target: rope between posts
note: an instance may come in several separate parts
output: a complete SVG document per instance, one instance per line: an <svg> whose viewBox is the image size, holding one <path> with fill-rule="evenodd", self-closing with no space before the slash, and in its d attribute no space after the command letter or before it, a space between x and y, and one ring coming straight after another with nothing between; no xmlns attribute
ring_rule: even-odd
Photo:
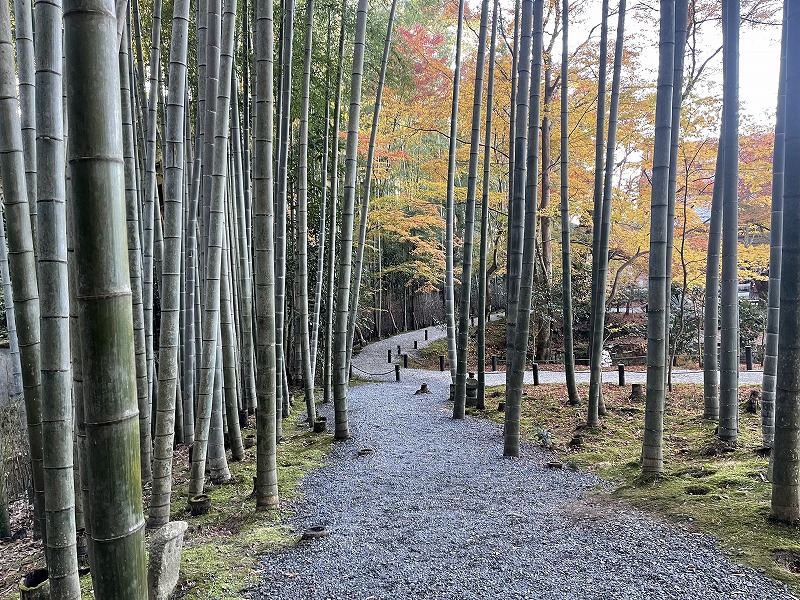
<svg viewBox="0 0 800 600"><path fill-rule="evenodd" d="M356 370L361 372L361 373L373 376L383 376L385 375L394 374L395 372L394 368L390 371L383 373L372 373L364 370L356 366L351 364L352 368Z"/></svg>

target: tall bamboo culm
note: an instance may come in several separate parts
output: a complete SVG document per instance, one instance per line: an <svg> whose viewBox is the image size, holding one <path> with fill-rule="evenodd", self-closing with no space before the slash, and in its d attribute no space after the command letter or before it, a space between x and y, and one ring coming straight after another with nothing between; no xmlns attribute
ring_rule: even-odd
<svg viewBox="0 0 800 600"><path fill-rule="evenodd" d="M350 284L351 279L355 197L357 181L357 157L365 43L366 35L368 0L359 0L357 9L350 95L350 109L348 115L348 129L346 150L344 190L342 211L341 240L338 263L338 286L336 304L336 316L333 334L332 371L335 412L335 438L341 440L351 438L347 410L347 391L349 376L347 369L347 342Z"/></svg>
<svg viewBox="0 0 800 600"><path fill-rule="evenodd" d="M34 529L44 535L44 489L43 466L40 343L40 314L36 266L20 124L20 107L17 99L14 43L11 34L11 23L8 3L0 3L0 89L0 174L3 179L4 202L7 232L10 278L15 294L15 313L21 361L27 424L35 499L35 518Z"/></svg>
<svg viewBox="0 0 800 600"><path fill-rule="evenodd" d="M97 598L127 598L138 600L147 597L139 440L130 282L128 273L119 67L115 6L113 0L67 0L64 4L64 24L68 120L69 126L68 161L71 177L77 283L81 337L86 430L87 468L93 554L92 577Z"/></svg>
<svg viewBox="0 0 800 600"><path fill-rule="evenodd" d="M36 40L37 182L37 226L41 314L42 424L46 529L48 533L46 553L51 592L54 597L63 599L80 598L81 593L77 570L74 478L73 473L73 414L71 393L69 319L69 292L67 272L65 162L62 74L63 64L62 23L62 7L59 0L46 3L37 1L35 11L37 30Z"/></svg>

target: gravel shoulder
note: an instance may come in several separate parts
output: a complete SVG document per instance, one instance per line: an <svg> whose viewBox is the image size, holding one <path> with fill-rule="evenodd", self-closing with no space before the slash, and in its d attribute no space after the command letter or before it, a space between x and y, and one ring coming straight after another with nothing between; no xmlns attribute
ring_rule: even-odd
<svg viewBox="0 0 800 600"><path fill-rule="evenodd" d="M670 599L793 599L783 588L754 570L737 565L718 551L712 538L664 523L592 492L605 484L591 474L544 468L548 456L537 447L525 446L520 460L502 458L502 430L495 423L477 419L453 420L446 402L447 382L427 377L431 395L413 395L421 380L406 371L401 383L372 383L351 388L349 395L353 439L336 445L325 466L308 477L301 488L305 495L288 525L298 533L310 526L325 525L331 530L328 537L300 542L295 548L262 557L260 587L252 593L255 598L288 599L358 599L439 598L443 599L524 598ZM353 362L368 370L370 356L386 360L386 348L417 339L406 334L365 348ZM359 449L371 448L374 453L359 457ZM321 412L330 416L332 406L323 405Z"/></svg>

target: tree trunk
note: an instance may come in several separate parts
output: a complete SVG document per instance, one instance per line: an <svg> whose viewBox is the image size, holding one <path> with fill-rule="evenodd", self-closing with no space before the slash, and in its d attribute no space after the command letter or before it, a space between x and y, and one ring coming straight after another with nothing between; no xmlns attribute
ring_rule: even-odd
<svg viewBox="0 0 800 600"><path fill-rule="evenodd" d="M218 113L214 123L214 160L211 166L213 175L210 198L212 202L209 213L209 243L207 253L205 285L205 304L202 322L203 334L203 343L199 389L189 491L190 497L203 492L206 458L209 453L209 431L215 393L218 347L220 332L220 285L224 222L224 200L226 181L226 165L228 148L230 89L233 47L233 35L236 0L230 0L225 9L222 38L224 47L220 61L218 94L216 105ZM224 469L220 468L214 478L214 467L209 464L213 479L225 479Z"/></svg>
<svg viewBox="0 0 800 600"><path fill-rule="evenodd" d="M619 6L612 83L612 91L610 108L602 203L599 225L600 234L598 241L595 279L595 304L592 313L592 331L590 355L591 366L589 404L587 426L594 427L599 425L598 415L605 412L600 409L602 394L602 356L605 326L607 277L608 273L608 259L611 224L611 215L613 195L613 174L620 90L621 70L623 55L624 27L626 0L621 0Z"/></svg>
<svg viewBox="0 0 800 600"><path fill-rule="evenodd" d="M722 229L721 337L720 374L720 418L718 431L720 439L735 442L738 436L739 347L738 288L738 125L739 105L738 82L739 30L739 0L731 0L723 3L723 61L726 65L723 71L723 88L724 140L725 156Z"/></svg>
<svg viewBox="0 0 800 600"><path fill-rule="evenodd" d="M569 401L570 405L578 405L579 399L575 377L575 368L573 330L573 314L570 237L571 229L571 221L569 213L568 133L568 48L569 0L562 0L562 46L561 69L561 147L560 200L562 239L562 276L564 355L565 375Z"/></svg>
<svg viewBox="0 0 800 600"><path fill-rule="evenodd" d="M598 382L602 381L601 356L593 357L593 350L599 347L602 353L604 330L597 332L595 326L598 320L598 313L605 310L605 305L598 302L598 294L601 256L600 241L602 226L603 181L604 165L604 126L606 101L607 57L607 41L609 1L603 0L600 48L597 107L595 137L595 162L593 204L592 235L592 272L590 336L589 354L590 364L590 390L587 407L588 411L587 424L593 427L599 425L599 415L604 412L600 407L602 400L602 387Z"/></svg>
<svg viewBox="0 0 800 600"><path fill-rule="evenodd" d="M174 2L170 50L168 102L166 108L166 151L164 155L164 253L160 297L161 313L159 339L159 361L157 407L154 442L153 465L153 485L148 517L148 527L158 527L169 521L172 487L172 467L175 426L175 406L178 377L178 363L180 300L180 270L182 230L183 226L185 109L184 105L187 65L189 1L178 0Z"/></svg>
<svg viewBox="0 0 800 600"><path fill-rule="evenodd" d="M445 208L445 260L446 264L444 298L445 302L445 319L447 331L448 353L448 361L452 382L456 381L457 354L456 347L454 276L454 239L455 217L455 188L457 139L457 133L462 52L462 38L465 0L459 0L458 17L453 84L453 91L451 108L448 159L447 190Z"/></svg>
<svg viewBox="0 0 800 600"><path fill-rule="evenodd" d="M478 292L479 298L477 343L478 377L477 406L480 410L485 407L485 367L486 353L485 336L487 317L488 278L487 273L488 238L490 190L491 156L492 124L492 116L494 92L494 75L496 56L495 50L499 8L499 0L494 0L492 16L492 27L489 51L489 66L487 90L485 131L484 144L483 181L481 207L481 227Z"/></svg>
<svg viewBox="0 0 800 600"><path fill-rule="evenodd" d="M274 67L273 50L274 38L273 4L271 0L256 3L255 41L254 45L256 98L253 166L254 170L253 243L255 255L256 345L256 387L258 411L256 415L257 447L255 494L257 511L279 508L276 454L277 442L276 413L280 406L276 404L277 392L275 306L273 175L273 73Z"/></svg>
<svg viewBox="0 0 800 600"><path fill-rule="evenodd" d="M651 226L647 326L648 335L645 424L642 457L642 468L644 473L659 473L663 471L663 423L665 395L666 346L664 340L666 308L666 281L667 228L672 225L667 222L672 102L674 70L675 32L675 0L660 0L660 31L658 85L656 103L656 121L653 158L653 168L651 202Z"/></svg>
<svg viewBox="0 0 800 600"><path fill-rule="evenodd" d="M525 357L522 358L522 367L517 369L521 373L512 375L514 366L512 361L517 361L516 338L519 300L523 250L524 214L526 191L526 177L527 163L521 158L527 156L528 138L527 132L531 78L530 68L532 39L531 41L534 0L522 0L520 44L516 70L518 77L516 90L515 159L513 182L513 197L509 207L507 275L508 282L506 314L507 318L507 338L506 363L507 367L506 404L504 427L504 456L515 456L519 455L519 420L521 405L522 382L524 375ZM509 402L519 396L520 402Z"/></svg>
<svg viewBox="0 0 800 600"><path fill-rule="evenodd" d="M785 149L786 105L786 49L787 43L786 20L786 7L784 3L784 13L781 52L781 59L773 157L771 221L770 226L770 246L768 304L765 351L762 387L762 443L764 447L772 447L775 433L775 393L777 381L777 355L780 309L780 293L783 223L783 205Z"/></svg>
<svg viewBox="0 0 800 600"><path fill-rule="evenodd" d="M297 312L299 328L294 342L300 347L302 374L308 422L312 427L316 418L309 324L308 279L308 125L310 98L311 64L314 0L307 0L306 9L306 24L301 102L299 141L298 173L297 244Z"/></svg>
<svg viewBox="0 0 800 600"><path fill-rule="evenodd" d="M24 169L29 201L30 218L35 254L37 241L37 153L36 90L34 61L35 55L32 6L31 0L14 0L14 30L16 43L19 90L20 122L22 137L22 147L24 155Z"/></svg>
<svg viewBox="0 0 800 600"><path fill-rule="evenodd" d="M334 107L332 158L331 179L331 210L330 241L328 253L326 315L324 368L323 383L323 401L328 402L332 399L333 369L332 361L333 347L335 274L336 266L337 212L339 176L339 131L341 115L341 103L344 63L345 23L344 13L346 5L346 0L342 0L341 10L342 14L340 26L336 91Z"/></svg>
<svg viewBox="0 0 800 600"><path fill-rule="evenodd" d="M480 151L480 127L488 20L488 0L482 0L481 15L474 87L472 121L467 194L465 211L462 267L457 352L457 361L453 418L463 419L466 402L466 386L470 316L470 300L471 292L475 218L479 155Z"/></svg>
<svg viewBox="0 0 800 600"><path fill-rule="evenodd" d="M797 459L800 436L800 412L798 408L800 384L800 352L797 343L800 332L800 312L797 308L800 297L800 272L797 267L800 256L800 197L800 171L796 168L800 154L800 122L798 115L797 99L800 95L800 37L796 34L800 26L800 6L795 2L789 2L786 9L785 102L785 160L786 168L784 176L782 258L780 289L780 316L777 355L779 359L775 401L775 432L773 449L771 517L795 524L800 518L800 464Z"/></svg>
<svg viewBox="0 0 800 600"><path fill-rule="evenodd" d="M70 130L68 150L72 190L77 288L80 313L88 487L93 558L92 573L96 598L147 598L142 498L130 282L127 264L127 252L118 47L114 4L111 0L67 1L64 5L64 42L68 119Z"/></svg>
<svg viewBox="0 0 800 600"><path fill-rule="evenodd" d="M295 12L295 0L286 0L284 4L284 17L281 35L281 58L278 137L277 182L277 196L275 204L275 283L276 365L279 381L285 377L287 352L284 344L286 293L286 266L287 244L286 233L289 141L291 132L291 99L292 47ZM277 388L278 415L279 421L285 412L288 400L284 393L285 389L282 383Z"/></svg>
<svg viewBox="0 0 800 600"><path fill-rule="evenodd" d="M348 323L347 352L347 361L348 373L351 360L356 321L358 314L364 257L364 251L366 243L368 218L375 150L384 85L388 63L397 0L393 0L388 19L387 29L374 107L366 167L360 216L359 239L355 262Z"/></svg>
<svg viewBox="0 0 800 600"><path fill-rule="evenodd" d="M33 240L20 125L20 106L17 100L16 79L10 17L8 3L0 3L0 65L0 171L4 184L4 201L7 230L10 276L15 295L15 308L21 364L35 499L35 518L34 529L44 535L44 500L40 339L40 315L36 263Z"/></svg>
<svg viewBox="0 0 800 600"><path fill-rule="evenodd" d="M347 342L349 307L350 281L352 266L353 228L357 173L357 156L359 133L359 126L368 4L368 0L359 0L357 9L350 97L350 108L348 116L348 133L347 137L345 181L342 212L341 241L338 265L338 284L335 327L333 333L333 385L335 409L335 438L341 440L350 438L347 410L347 389L348 381L347 358Z"/></svg>
<svg viewBox="0 0 800 600"><path fill-rule="evenodd" d="M665 321L666 329L664 336L667 347L666 351L669 361L667 371L667 387L671 392L672 386L672 355L670 351L670 332L673 331L671 315L672 281L675 211L677 187L678 155L680 136L680 122L682 99L684 60L684 54L687 40L688 12L688 0L676 0L675 22L674 87L672 101L671 148L668 200L668 213L667 222L674 225L667 228L666 288L665 292L667 300Z"/></svg>
<svg viewBox="0 0 800 600"><path fill-rule="evenodd" d="M322 197L321 201L317 253L316 281L313 318L311 334L311 345L312 379L316 382L316 376L318 360L318 346L320 327L323 283L325 276L325 260L327 215L328 197L328 171L330 144L330 65L331 28L332 20L329 14L327 33L327 58L325 72L325 117L322 161L321 168ZM335 244L335 239L331 232L329 244Z"/></svg>
<svg viewBox="0 0 800 600"><path fill-rule="evenodd" d="M524 199L524 234L514 347L507 376L504 434L504 455L518 457L520 450L520 419L524 374L527 357L532 291L536 253L536 231L538 200L538 178L540 103L542 72L543 30L543 0L534 0L532 54L530 84L530 115L528 133L527 162ZM515 177L515 201L523 183L517 181L517 173ZM524 106L518 106L518 116L525 114ZM516 155L518 160L526 153L517 151ZM514 209L521 215L523 206L518 206ZM519 68L521 84L523 69ZM525 32L524 18L522 26ZM522 128L517 127L518 134ZM520 58L524 57L524 50Z"/></svg>
<svg viewBox="0 0 800 600"><path fill-rule="evenodd" d="M54 597L68 599L81 597L77 568L74 479L73 472L73 415L71 391L69 332L69 296L66 243L65 162L62 74L63 64L62 22L63 15L61 3L57 0L51 3L37 2L35 12L37 27L36 50L36 117L37 127L36 154L38 216L36 223L38 264L40 281L42 426L46 529L47 534L46 553L51 592Z"/></svg>

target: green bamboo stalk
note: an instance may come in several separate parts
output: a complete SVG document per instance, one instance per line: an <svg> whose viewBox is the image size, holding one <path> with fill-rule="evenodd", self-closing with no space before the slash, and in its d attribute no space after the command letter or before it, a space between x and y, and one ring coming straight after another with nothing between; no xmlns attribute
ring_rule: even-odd
<svg viewBox="0 0 800 600"><path fill-rule="evenodd" d="M160 290L161 316L159 339L158 401L156 414L153 457L153 484L148 516L148 527L159 527L169 521L172 489L172 469L175 428L175 408L179 370L178 366L180 299L180 267L183 220L184 176L185 101L189 20L189 0L174 0L173 7L168 84L169 90L166 105L166 128L164 162L164 255Z"/></svg>
<svg viewBox="0 0 800 600"><path fill-rule="evenodd" d="M143 303L146 347L148 371L148 410L142 421L140 429L142 454L142 479L146 482L152 479L151 464L152 460L151 417L155 401L153 396L156 377L154 357L154 313L153 309L154 287L154 252L155 204L157 200L156 171L157 104L158 90L161 77L161 24L162 0L154 0L151 40L149 74L150 72L144 154L145 160L142 218L143 290Z"/></svg>
<svg viewBox="0 0 800 600"><path fill-rule="evenodd" d="M528 142L527 130L529 106L531 43L533 0L522 0L519 46L515 70L517 74L516 93L514 156L513 193L509 208L508 231L507 282L507 303L506 310L507 344L506 358L507 372L515 352L515 348L523 247L525 186L527 164L523 158L527 153ZM506 421L518 419L512 406L512 414L506 413ZM511 441L511 446L506 449L512 453L515 442ZM508 399L508 381L507 381L506 395ZM506 399L506 409L510 405Z"/></svg>
<svg viewBox="0 0 800 600"><path fill-rule="evenodd" d="M142 599L147 596L138 423L130 282L128 270L124 196L124 174L118 53L114 4L111 0L67 1L64 5L64 26L69 134L68 157L71 178L76 270L79 275L76 287L79 301L86 429L87 467L93 553L92 572L96 597Z"/></svg>
<svg viewBox="0 0 800 600"><path fill-rule="evenodd" d="M277 185L277 196L275 202L275 287L276 367L280 383L285 381L286 361L285 337L286 275L287 240L286 235L288 173L288 163L290 139L292 76L292 51L295 11L295 0L286 0L283 4L283 21L281 37L281 64L278 114L279 118L278 130ZM287 414L288 400L283 383L276 388L279 421Z"/></svg>
<svg viewBox="0 0 800 600"><path fill-rule="evenodd" d="M223 378L225 410L228 438L233 460L238 461L242 460L244 456L244 451L238 415L238 403L239 405L236 349L237 345L233 317L233 308L235 304L231 299L232 278L230 266L231 261L229 244L230 236L225 234L224 239L221 277L220 316L223 357Z"/></svg>
<svg viewBox="0 0 800 600"><path fill-rule="evenodd" d="M279 508L277 473L276 385L277 381L275 346L275 301L273 181L273 77L274 63L273 54L274 36L273 4L271 0L256 3L255 44L255 83L256 93L253 166L254 199L253 214L255 264L259 267L255 270L256 334L257 452L255 494L257 511Z"/></svg>
<svg viewBox="0 0 800 600"><path fill-rule="evenodd" d="M37 220L37 159L36 136L37 131L36 112L35 55L32 4L31 0L14 0L14 29L16 41L19 91L20 114L26 183L29 196L29 206L32 232L35 251L38 238L36 230Z"/></svg>
<svg viewBox="0 0 800 600"><path fill-rule="evenodd" d="M332 19L329 13L327 32L327 56L325 72L325 109L321 174L322 192L321 196L317 253L316 281L313 318L311 332L311 345L312 379L316 382L316 369L318 362L318 347L321 313L323 283L325 276L325 260L327 215L328 199L328 174L330 143L330 85L331 49L331 29Z"/></svg>
<svg viewBox="0 0 800 600"><path fill-rule="evenodd" d="M300 351L304 391L308 422L313 425L316 418L309 324L308 281L308 119L309 113L313 31L313 22L314 0L307 0L306 9L306 24L301 99L299 139L298 172L297 239L297 270L295 283L297 287L297 313L299 330L294 337Z"/></svg>
<svg viewBox="0 0 800 600"><path fill-rule="evenodd" d="M543 0L533 0L533 29L530 86L530 117L528 121L528 140L527 153L516 152L517 161L527 155L527 161L524 201L524 234L515 338L510 367L507 373L506 404L504 431L504 455L516 457L519 453L520 418L523 381L527 355L533 280L536 250L536 232L538 197L538 162L539 142L538 125L540 121L540 90L542 74L543 50ZM518 116L527 112L518 104ZM515 173L515 187L518 177ZM519 71L522 80L522 67Z"/></svg>
<svg viewBox="0 0 800 600"><path fill-rule="evenodd" d="M784 12L781 51L781 58L773 156L772 193L770 232L770 259L767 318L762 387L762 443L764 447L772 447L774 441L775 421L775 393L777 381L777 351L780 313L780 288L782 253L783 217L783 198L785 167L786 87L786 47L787 43L786 22L786 4L784 4Z"/></svg>
<svg viewBox="0 0 800 600"><path fill-rule="evenodd" d="M600 218L596 226L599 232L595 263L597 270L594 274L595 284L594 296L595 300L595 308L592 312L592 330L594 334L591 339L590 359L591 361L588 426L596 428L599 424L599 417L602 393L602 356L605 326L609 246L611 226L611 215L613 196L613 172L615 161L616 139L623 54L624 28L626 0L620 0L617 25L612 86L606 149Z"/></svg>
<svg viewBox="0 0 800 600"><path fill-rule="evenodd" d="M210 481L215 485L229 481L231 476L228 467L224 444L224 422L225 408L223 396L223 354L221 336L221 331L217 338L212 407L208 444L207 465Z"/></svg>
<svg viewBox="0 0 800 600"><path fill-rule="evenodd" d="M738 258L738 161L739 71L738 67L739 53L739 0L730 0L723 3L723 61L726 65L723 78L724 133L724 178L722 230L721 327L720 371L720 416L718 434L721 440L736 442L738 435L739 352Z"/></svg>
<svg viewBox="0 0 800 600"><path fill-rule="evenodd" d="M457 361L453 418L463 419L466 403L467 353L469 339L471 290L474 240L474 227L478 178L478 165L480 150L480 126L483 97L483 83L485 63L485 50L488 31L488 0L482 0L477 59L474 87L471 138L466 205L464 220L464 233L462 255L462 268L457 350Z"/></svg>
<svg viewBox="0 0 800 600"><path fill-rule="evenodd" d="M570 235L571 223L569 212L569 191L568 104L568 58L569 0L562 0L562 36L561 85L561 190L562 266L563 325L565 375L570 405L577 405L579 401L575 375L572 288Z"/></svg>
<svg viewBox="0 0 800 600"><path fill-rule="evenodd" d="M397 0L392 0L387 26L387 31L384 46L373 114L367 158L364 182L364 188L360 214L359 239L354 266L355 270L351 292L348 328L347 366L349 371L352 353L356 322L358 314L363 266L367 232L369 209L376 142L379 128L380 113L389 55L391 45Z"/></svg>
<svg viewBox="0 0 800 600"><path fill-rule="evenodd" d="M69 295L66 252L65 161L62 77L63 61L62 28L62 6L58 0L46 3L37 2L35 12L37 27L35 76L37 136L36 143L37 171L37 213L36 226L40 288L42 408L42 425L46 528L48 532L46 552L51 593L54 597L68 599L81 597L77 568L74 482L73 469L73 435L69 335Z"/></svg>
<svg viewBox="0 0 800 600"><path fill-rule="evenodd" d="M44 535L44 498L40 345L40 319L37 274L25 171L23 146L20 125L20 107L17 97L14 52L8 3L0 3L0 95L0 166L4 187L4 201L8 243L10 278L15 294L15 312L21 360L27 423L35 498L35 518L34 529Z"/></svg>
<svg viewBox="0 0 800 600"><path fill-rule="evenodd" d="M140 245L139 208L139 180L137 176L135 141L135 125L132 112L132 103L131 76L133 72L133 63L129 53L131 40L129 33L127 39L120 46L120 76L122 105L123 148L125 165L125 185L128 255L128 261L132 294L132 302L137 388L137 403L139 411L140 430L149 429L149 416L150 412L147 373L146 341L144 323L142 280L142 254ZM146 446L151 441L149 436L140 436L140 450L145 457L149 450Z"/></svg>
<svg viewBox="0 0 800 600"><path fill-rule="evenodd" d="M337 69L332 134L331 187L331 203L330 242L328 248L328 265L326 277L327 294L326 305L326 316L323 369L323 402L328 403L332 397L332 371L334 311L336 258L337 220L337 213L339 178L339 132L341 117L341 103L344 66L345 22L344 14L346 6L346 0L342 0Z"/></svg>
<svg viewBox="0 0 800 600"><path fill-rule="evenodd" d="M233 146L236 208L237 215L236 224L237 257L238 261L233 263L238 269L237 279L241 297L237 305L240 311L240 335L243 377L243 407L252 410L256 405L253 322L253 282L250 239L247 222L246 206L248 202L246 193L242 161L242 145L239 128L240 115L238 105L238 80L234 71L231 133ZM242 127L242 131L247 133L247 128Z"/></svg>
<svg viewBox="0 0 800 600"><path fill-rule="evenodd" d="M656 104L651 203L651 226L647 326L647 379L644 438L642 456L642 469L644 473L659 473L663 471L663 424L665 397L666 346L664 339L666 316L666 278L667 228L671 226L668 222L668 187L671 139L671 121L674 72L675 32L675 0L660 0L659 66Z"/></svg>
<svg viewBox="0 0 800 600"><path fill-rule="evenodd" d="M223 47L220 58L218 95L216 101L217 117L214 121L214 136L213 141L214 159L212 167L213 174L209 212L209 242L207 252L205 283L205 303L202 322L203 344L197 409L189 494L193 496L202 492L204 482L206 457L220 459L210 453L209 429L213 409L218 408L221 419L221 402L215 407L214 391L217 367L218 344L220 336L220 285L224 222L224 197L226 185L229 123L230 88L233 52L233 37L236 6L236 0L230 0L225 7L222 28ZM225 479L227 468L218 463L209 465L213 479Z"/></svg>
<svg viewBox="0 0 800 600"><path fill-rule="evenodd" d="M20 351L16 328L13 294L9 273L8 258L5 229L5 220L0 213L0 279L2 286L9 343L9 350L11 366L11 380L9 386L9 401L11 406L19 407L23 400L22 369L20 359ZM11 537L10 521L6 488L5 452L6 448L2 445L3 441L0 438L0 537Z"/></svg>
<svg viewBox="0 0 800 600"><path fill-rule="evenodd" d="M449 141L447 187L445 205L445 259L446 264L444 293L445 317L447 332L449 367L452 381L456 382L456 369L457 359L456 342L454 280L454 239L455 217L455 193L457 134L461 72L463 25L465 0L459 0L454 70L453 75L453 90L451 107Z"/></svg>
<svg viewBox="0 0 800 600"><path fill-rule="evenodd" d="M485 368L486 354L485 335L487 318L486 311L487 267L490 190L492 123L492 118L494 91L494 78L496 55L496 40L499 9L499 0L494 0L492 16L492 26L489 50L489 66L487 90L483 172L481 208L481 230L479 255L478 308L477 356L478 360L478 378L477 407L481 409L485 408Z"/></svg>
<svg viewBox="0 0 800 600"><path fill-rule="evenodd" d="M676 0L675 23L674 84L675 88L672 99L672 121L670 166L668 200L668 223L675 223L675 208L677 188L681 112L683 97L683 81L684 57L687 40L687 32L689 16L688 0ZM666 306L666 329L664 338L667 345L666 352L668 360L667 373L667 389L672 390L672 354L670 345L672 282L673 250L674 244L674 227L669 227L667 231L666 286L666 296L668 300Z"/></svg>
<svg viewBox="0 0 800 600"><path fill-rule="evenodd" d="M511 302L513 297L515 301L518 296L518 277L514 280L510 274L518 272L519 268L517 264L520 257L515 251L513 244L517 243L515 238L510 234L512 225L515 221L514 212L514 179L516 167L515 148L516 144L517 106L516 100L517 96L520 43L520 22L521 0L515 0L513 49L511 57L512 63L510 93L510 103L508 163L508 205L506 245L507 260L505 281L506 293L506 354L507 360L512 352L516 322L516 304L512 309Z"/></svg>
<svg viewBox="0 0 800 600"><path fill-rule="evenodd" d="M600 383L602 379L601 366L601 356L592 358L591 354L598 347L602 353L604 330L596 331L595 326L599 313L605 311L605 306L598 303L598 298L600 266L601 258L600 241L602 225L605 124L607 76L607 49L609 1L603 0L600 45L598 84L595 137L595 162L592 223L592 271L590 341L591 378L594 384L590 383L590 391L587 404L587 425L593 427L599 425L599 415L605 411L601 410L602 390Z"/></svg>
<svg viewBox="0 0 800 600"><path fill-rule="evenodd" d="M800 387L800 355L797 342L800 331L800 312L796 309L800 297L800 271L797 267L800 260L800 203L798 197L800 190L800 171L796 167L800 158L800 125L797 102L800 86L798 67L800 63L800 38L797 34L800 23L800 6L795 2L787 2L785 17L786 47L785 62L785 136L784 140L785 164L782 216L783 220L780 292L780 307L778 333L778 358L775 403L775 429L772 456L772 479L771 518L795 524L800 520L800 463L797 458L800 445L800 417L798 391Z"/></svg>
<svg viewBox="0 0 800 600"><path fill-rule="evenodd" d="M338 286L336 304L336 316L332 343L333 361L332 368L335 421L335 438L339 440L351 438L347 412L347 389L349 377L347 369L347 330L349 311L350 280L351 276L355 199L357 179L357 157L362 88L365 41L367 20L368 0L359 0L357 9L350 95L350 109L348 115L348 129L345 166L345 180L342 211L341 240L338 263Z"/></svg>

